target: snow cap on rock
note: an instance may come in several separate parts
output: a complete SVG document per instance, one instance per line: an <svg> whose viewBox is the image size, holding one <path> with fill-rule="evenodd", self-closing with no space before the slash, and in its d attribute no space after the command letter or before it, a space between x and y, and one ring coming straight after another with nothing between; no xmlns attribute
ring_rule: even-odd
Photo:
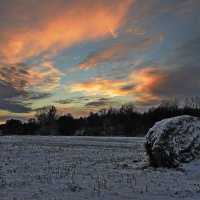
<svg viewBox="0 0 200 200"><path fill-rule="evenodd" d="M163 120L156 123L149 131L146 136L146 141L145 145L147 152L149 156L150 164L156 167L173 167L177 166L180 162L189 162L196 158L200 158L200 120L199 118L186 115L180 116Z"/></svg>

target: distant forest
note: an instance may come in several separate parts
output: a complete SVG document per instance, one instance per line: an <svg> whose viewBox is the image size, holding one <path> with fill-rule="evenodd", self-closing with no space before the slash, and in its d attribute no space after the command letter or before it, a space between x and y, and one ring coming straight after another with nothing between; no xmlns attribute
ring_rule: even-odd
<svg viewBox="0 0 200 200"><path fill-rule="evenodd" d="M200 117L200 98L198 97L185 98L185 99L181 101L177 99L171 100L166 100L161 102L157 107L153 107L149 109L145 112L139 112L136 107L132 103L126 104L119 108L102 109L95 113L91 112L87 117L74 118L71 114L63 115L59 115L56 108L53 106L46 106L42 108L37 109L34 117L25 122L15 119L7 120L5 124L0 125L0 134L3 135L76 135L99 136L144 136L148 131L156 122L161 120L167 118L183 115L189 115L193 116Z"/></svg>

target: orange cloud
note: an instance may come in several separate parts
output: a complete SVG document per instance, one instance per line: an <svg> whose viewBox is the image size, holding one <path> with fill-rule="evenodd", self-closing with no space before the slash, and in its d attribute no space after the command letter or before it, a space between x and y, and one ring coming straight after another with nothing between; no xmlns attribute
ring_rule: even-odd
<svg viewBox="0 0 200 200"><path fill-rule="evenodd" d="M113 45L107 48L96 53L90 55L82 62L77 65L80 69L88 69L94 67L103 62L117 59L129 53L138 49L139 48L145 47L146 45L150 44L150 40L148 39L142 39L144 40L134 41L122 42L118 44Z"/></svg>
<svg viewBox="0 0 200 200"><path fill-rule="evenodd" d="M90 81L79 83L75 83L70 86L70 92L77 92L79 91L85 93L83 94L92 95L107 95L112 97L117 96L123 96L128 95L129 92L121 90L120 88L126 85L126 81L125 83L124 80L112 80L100 79L98 78Z"/></svg>
<svg viewBox="0 0 200 200"><path fill-rule="evenodd" d="M14 64L12 65L0 64L0 80L10 84L11 85L15 88L18 89L28 90L32 88L33 89L38 89L44 91L48 91L52 90L60 85L60 82L61 76L64 76L64 73L59 70L53 66L53 63L48 62L44 62L38 66L34 66L30 68L29 68L24 64Z"/></svg>
<svg viewBox="0 0 200 200"><path fill-rule="evenodd" d="M165 77L162 70L153 68L154 67L150 67L140 70L134 71L130 74L130 78L133 83L135 86L133 92L135 97L134 100L139 103L144 102L157 100L160 98L155 92L156 87L164 81Z"/></svg>
<svg viewBox="0 0 200 200"><path fill-rule="evenodd" d="M60 86L60 82L61 76L64 76L65 74L53 66L53 64L48 62L44 62L46 63L42 63L42 65L30 68L28 71L28 72L30 76L31 77L29 82L30 86L32 85L37 88L41 89L43 91L48 91L52 90L57 87Z"/></svg>
<svg viewBox="0 0 200 200"><path fill-rule="evenodd" d="M50 51L56 52L61 49L68 47L74 44L91 40L101 39L103 37L107 37L111 34L113 37L117 36L117 30L123 22L125 16L132 0L118 0L112 1L98 0L94 1L88 0L87 1L77 0L67 2L63 0L53 1L50 3L47 1L37 2L39 1L28 1L22 0L20 4L15 5L9 9L10 16L8 13L5 17L4 23L1 27L0 37L3 38L0 43L0 53L4 61L17 62L39 54L43 52Z"/></svg>
<svg viewBox="0 0 200 200"><path fill-rule="evenodd" d="M125 96L130 95L133 97L134 101L139 103L157 100L160 98L157 94L156 96L155 90L159 84L160 84L164 81L165 77L165 76L161 70L153 68L153 67L133 71L126 79L115 80L99 79L98 78L90 81L79 83L75 83L70 86L70 92L83 92L84 94L91 95L106 95L111 97L120 96Z"/></svg>

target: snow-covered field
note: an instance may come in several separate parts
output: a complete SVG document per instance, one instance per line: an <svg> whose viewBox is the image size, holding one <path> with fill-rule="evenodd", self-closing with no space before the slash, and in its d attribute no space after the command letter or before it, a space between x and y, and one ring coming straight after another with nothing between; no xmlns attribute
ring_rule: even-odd
<svg viewBox="0 0 200 200"><path fill-rule="evenodd" d="M144 146L144 138L113 138L91 137L49 137L11 136L9 137L0 137L0 200L27 200L31 199L35 200L39 199L44 200L80 200L84 199L121 200L127 199L136 200L159 200L182 199L200 200L200 162L196 161L189 164L180 166L178 169L154 169L148 166Z"/></svg>

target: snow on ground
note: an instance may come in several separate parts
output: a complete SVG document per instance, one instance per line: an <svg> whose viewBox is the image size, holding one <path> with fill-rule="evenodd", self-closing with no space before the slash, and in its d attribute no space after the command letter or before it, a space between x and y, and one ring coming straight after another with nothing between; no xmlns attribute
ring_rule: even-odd
<svg viewBox="0 0 200 200"><path fill-rule="evenodd" d="M77 137L69 137L11 136L6 137L0 137L0 200L27 200L31 199L35 200L39 199L46 200L80 200L84 199L105 200L123 200L128 199L141 200L169 200L171 199L200 200L200 161L194 161L189 164L185 164L176 169L155 169L148 166L147 157L145 153L143 138L129 138Z"/></svg>

